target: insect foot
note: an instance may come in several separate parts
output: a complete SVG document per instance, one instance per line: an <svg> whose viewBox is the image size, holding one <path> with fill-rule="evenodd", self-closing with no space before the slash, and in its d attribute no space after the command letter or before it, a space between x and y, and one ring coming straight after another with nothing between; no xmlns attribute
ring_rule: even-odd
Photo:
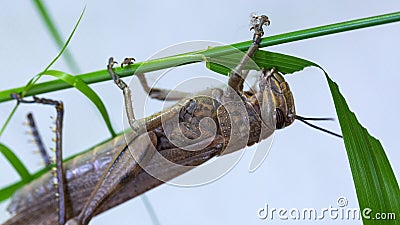
<svg viewBox="0 0 400 225"><path fill-rule="evenodd" d="M251 20L252 28L251 26L250 30L254 30L254 34L253 41L257 43L258 45L261 40L261 37L264 35L263 26L268 26L270 25L270 21L268 17L265 15L254 15Z"/></svg>

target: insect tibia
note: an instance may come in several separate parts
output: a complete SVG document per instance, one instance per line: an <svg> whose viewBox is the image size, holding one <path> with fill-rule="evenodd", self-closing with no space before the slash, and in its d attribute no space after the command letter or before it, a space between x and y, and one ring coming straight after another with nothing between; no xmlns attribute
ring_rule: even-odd
<svg viewBox="0 0 400 225"><path fill-rule="evenodd" d="M342 138L343 138L343 136L335 133L326 129L320 127L310 123L306 120L323 121L330 120L334 120L331 118L308 118L297 115L296 114L296 119L302 122L311 127L321 131L337 137Z"/></svg>

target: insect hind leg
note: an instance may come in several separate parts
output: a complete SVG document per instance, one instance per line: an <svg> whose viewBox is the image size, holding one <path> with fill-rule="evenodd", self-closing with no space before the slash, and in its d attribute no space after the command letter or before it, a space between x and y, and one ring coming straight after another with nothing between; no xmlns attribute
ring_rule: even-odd
<svg viewBox="0 0 400 225"><path fill-rule="evenodd" d="M11 94L11 97L17 100L18 104L23 103L31 104L34 103L38 104L51 105L55 107L57 112L56 123L56 127L55 134L56 132L55 145L56 143L55 151L56 155L55 160L56 168L55 175L56 179L54 183L57 189L56 196L58 203L58 217L59 215L58 221L59 225L64 225L66 221L67 214L66 201L67 203L66 196L66 185L64 172L62 162L62 131L64 108L63 103L60 101L50 100L52 99L39 98L33 95L33 100L26 100L22 98L20 94Z"/></svg>
<svg viewBox="0 0 400 225"><path fill-rule="evenodd" d="M46 167L49 167L51 164L51 162L49 154L47 152L43 142L40 134L37 127L32 113L27 114L28 124L31 130L31 134L33 135L34 141L38 148L41 156L44 161Z"/></svg>

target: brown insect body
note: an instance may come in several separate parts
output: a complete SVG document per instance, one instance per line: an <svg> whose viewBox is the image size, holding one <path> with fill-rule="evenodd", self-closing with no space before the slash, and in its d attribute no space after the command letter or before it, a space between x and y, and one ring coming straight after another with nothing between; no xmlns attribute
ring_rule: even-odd
<svg viewBox="0 0 400 225"><path fill-rule="evenodd" d="M93 209L93 215L88 215L82 223L86 224L93 216L109 209L141 194L205 162L213 157L233 152L254 144L270 136L276 128L282 128L289 125L294 119L294 104L293 97L287 84L279 73L272 69L261 76L260 90L256 92L237 93L232 89L209 89L206 94L197 95L183 100L175 105L152 116L139 120L147 127L146 131L140 135L128 132L98 146L89 151L70 160L64 164L67 187L67 195L68 219L78 216L96 187L102 179L105 170L110 169L110 162L118 166L109 173L115 173L117 180L110 189L112 194L102 201L99 207ZM58 215L56 209L57 205L54 195L53 177L49 172L25 186L16 193L8 209L13 216L10 220L6 221L4 225L32 224L39 225L56 224ZM151 155L140 171L133 172L129 164L136 159L128 150L130 147L134 151L138 148L148 149L153 148L161 155L156 154ZM149 121L159 120L160 127L148 127ZM108 178L104 178L106 186L110 181ZM160 160L161 156L167 160Z"/></svg>

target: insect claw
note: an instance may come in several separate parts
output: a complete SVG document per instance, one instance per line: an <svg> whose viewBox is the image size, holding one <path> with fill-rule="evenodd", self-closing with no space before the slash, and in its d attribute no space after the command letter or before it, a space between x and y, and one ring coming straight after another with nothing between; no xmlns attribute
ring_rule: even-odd
<svg viewBox="0 0 400 225"><path fill-rule="evenodd" d="M34 149L33 154L40 154L40 150L35 150Z"/></svg>
<svg viewBox="0 0 400 225"><path fill-rule="evenodd" d="M124 65L128 65L133 64L133 63L135 60L135 58L131 57L129 58L125 58L123 62L121 63L121 67L122 69Z"/></svg>

